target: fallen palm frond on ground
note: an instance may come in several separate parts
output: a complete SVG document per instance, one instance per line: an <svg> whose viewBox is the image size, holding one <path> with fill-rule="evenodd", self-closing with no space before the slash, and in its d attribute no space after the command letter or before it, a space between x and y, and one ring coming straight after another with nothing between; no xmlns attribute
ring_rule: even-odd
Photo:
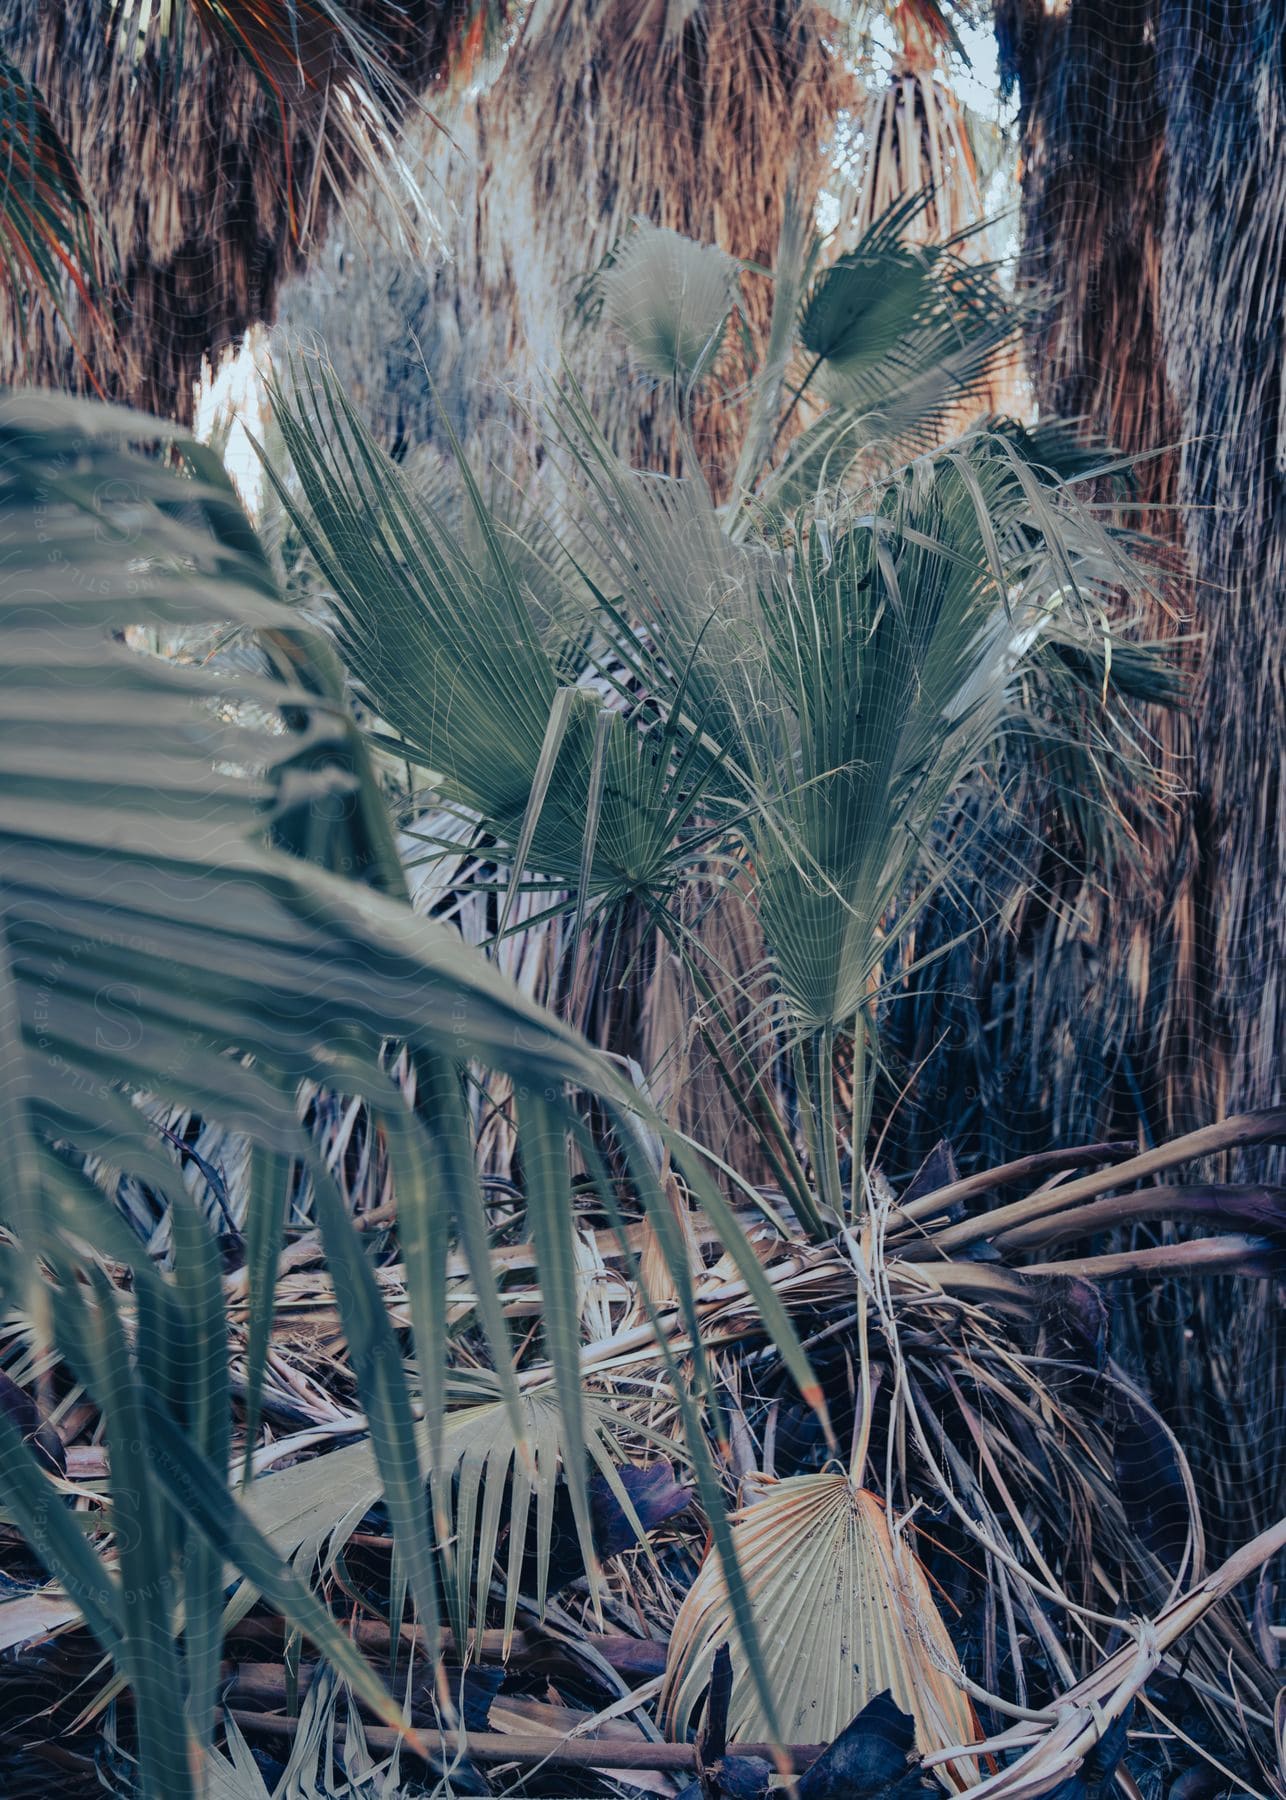
<svg viewBox="0 0 1286 1800"><path fill-rule="evenodd" d="M1086 1678L1061 1695L1048 1711L1056 1722L1042 1732L1031 1724L1019 1725L985 1747L992 1752L1030 1744L1010 1767L980 1785L979 1794L1017 1800L1034 1800L1074 1773L1141 1693L1160 1660L1219 1601L1286 1548L1286 1520L1262 1534L1173 1602L1154 1619L1133 1624L1134 1645L1122 1648ZM931 1763L944 1759L941 1751L926 1759Z"/></svg>
<svg viewBox="0 0 1286 1800"><path fill-rule="evenodd" d="M1286 1548L1286 1521L1257 1538L1152 1619L1134 1620L1131 1630L1133 1644L1125 1646L1039 1713L984 1742L971 1730L958 1744L925 1752L922 1741L918 1758L926 1768L947 1770L956 1786L956 1769L1019 1751L1011 1766L971 1786L969 1792L1002 1800L1038 1800L1073 1779L1131 1710L1161 1660L1205 1613ZM566 1766L629 1767L631 1756L643 1767L665 1770L700 1768L698 1745L613 1743L599 1728L591 1740L576 1742L569 1731L555 1744L525 1741L519 1734L465 1732L457 1752L481 1764L546 1760ZM788 1753L798 1773L819 1760L823 1746L798 1744ZM775 1746L741 1739L737 1752L746 1759L771 1756ZM241 1720L250 1729L268 1728L252 1714ZM585 1727L593 1732L596 1722L587 1715ZM975 1754L963 1759L960 1752L971 1747ZM1121 1757L1119 1742L1112 1763Z"/></svg>
<svg viewBox="0 0 1286 1800"><path fill-rule="evenodd" d="M886 1690L915 1719L920 1752L972 1740L975 1722L959 1681L952 1678L954 1651L922 1570L892 1535L882 1503L844 1475L822 1473L751 1488L749 1502L733 1519L733 1538L750 1597L784 1736L793 1743L807 1727L818 1741L831 1742L869 1701ZM671 1730L681 1731L710 1684L713 1659L720 1646L736 1640L734 1612L718 1558L711 1558L689 1591L674 1627L661 1712ZM732 1659L734 1703L728 1725L734 1742L762 1735L766 1723L756 1707L744 1659ZM954 1789L971 1785L977 1774L966 1759L944 1767Z"/></svg>

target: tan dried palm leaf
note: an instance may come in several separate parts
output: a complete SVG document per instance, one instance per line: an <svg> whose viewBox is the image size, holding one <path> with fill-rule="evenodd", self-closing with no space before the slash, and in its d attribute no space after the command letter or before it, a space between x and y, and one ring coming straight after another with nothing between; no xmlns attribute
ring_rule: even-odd
<svg viewBox="0 0 1286 1800"><path fill-rule="evenodd" d="M685 1730L708 1683L715 1653L725 1643L731 1650L734 1680L729 1722L730 1738L761 1739L777 1730L787 1742L830 1742L872 1698L885 1690L914 1718L920 1753L968 1741L974 1734L973 1710L953 1675L957 1656L918 1559L891 1528L881 1499L833 1471L762 1483L756 1496L733 1519L733 1537L778 1712L776 1721L766 1717L751 1686L720 1561L711 1553L686 1598L674 1627L659 1711L671 1735ZM976 1766L959 1757L942 1768L942 1779L957 1792L978 1780Z"/></svg>

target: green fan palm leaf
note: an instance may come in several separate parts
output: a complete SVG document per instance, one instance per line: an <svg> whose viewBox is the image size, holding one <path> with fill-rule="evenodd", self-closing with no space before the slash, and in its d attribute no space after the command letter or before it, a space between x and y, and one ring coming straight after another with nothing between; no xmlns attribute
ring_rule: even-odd
<svg viewBox="0 0 1286 1800"><path fill-rule="evenodd" d="M375 443L331 375L297 372L294 402L279 394L277 414L301 493L269 471L324 580L338 646L363 698L406 754L435 778L444 801L469 813L501 848L520 855L517 873L542 875L556 891L577 888L584 872L587 901L668 884L673 847L709 777L710 757L696 755L691 728L676 737L676 718L654 715L599 727L604 700L588 686L567 685L568 626L578 621L581 637L593 623L583 598L560 630L538 631L543 604L530 587L530 572L542 563L543 528L532 522L532 542L505 527L472 486L465 502L474 530L467 535L449 512L425 506L408 479Z"/></svg>

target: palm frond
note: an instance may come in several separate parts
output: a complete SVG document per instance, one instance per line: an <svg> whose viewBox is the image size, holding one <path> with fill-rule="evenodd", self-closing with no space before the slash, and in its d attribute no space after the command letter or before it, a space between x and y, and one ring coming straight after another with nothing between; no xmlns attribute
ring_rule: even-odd
<svg viewBox="0 0 1286 1800"><path fill-rule="evenodd" d="M510 1408L518 1403L458 1077L462 1057L493 1065L544 1102L521 1113L542 1135L548 1205L570 1177L563 1136L576 1122L563 1097L569 1084L599 1097L631 1141L636 1097L576 1035L530 1004L446 930L415 918L396 895L401 879L365 753L337 697L326 646L275 599L271 576L230 490L207 454L145 419L21 395L4 402L0 503L12 547L0 616L8 667L24 677L3 692L7 778L0 825L5 898L3 1022L7 1241L0 1256L5 1298L31 1318L37 1345L56 1344L138 1456L122 1456L121 1532L136 1514L128 1579L154 1597L146 1614L122 1606L120 1585L77 1532L51 1535L41 1523L45 1480L17 1429L0 1420L6 1498L25 1533L66 1579L157 1725L143 1746L146 1782L168 1796L188 1792L189 1770L163 1646L176 1624L173 1558L186 1556L185 1615L215 1646L223 1564L234 1565L319 1644L386 1721L400 1717L315 1597L291 1572L224 1485L226 1413L211 1374L225 1335L208 1231L129 1094L143 1092L190 1104L307 1169L393 1529L426 1630L438 1617L437 1587L410 1391L379 1283L296 1104L303 1080L364 1096L397 1148L409 1292L432 1446L442 1434L442 1293L449 1217L466 1250L482 1320ZM189 628L225 618L262 633L272 672L238 679L133 651L114 637L142 620ZM94 1152L166 1193L175 1221L175 1278L166 1280L117 1228L78 1160ZM132 1310L106 1278L78 1279L85 1246L106 1241L127 1261L137 1292ZM422 1105L413 1113L381 1062L388 1038L404 1043L423 1074ZM630 1156L630 1182L659 1219L669 1206L645 1158ZM565 1430L574 1431L578 1405L561 1349L553 1357ZM187 459L186 476L129 448L161 437ZM366 877L341 876L278 847L293 838ZM584 1465L569 1454L562 1473L584 1508ZM202 1735L209 1690L192 1693L194 1740ZM130 1318L147 1362L125 1353ZM69 686L84 699L72 720L64 712ZM752 1250L742 1247L746 1271L763 1285ZM47 554L33 575L36 534ZM113 781L94 779L109 757Z"/></svg>
<svg viewBox="0 0 1286 1800"><path fill-rule="evenodd" d="M599 280L605 319L624 335L633 354L651 376L684 389L694 386L718 360L736 296L736 261L716 246L698 244L680 234L640 221L626 238Z"/></svg>
<svg viewBox="0 0 1286 1800"><path fill-rule="evenodd" d="M475 486L467 503L475 534L473 545L431 508L368 433L330 375L298 383L298 411L279 396L278 418L305 503L269 468L279 495L311 551L333 601L337 640L365 701L391 738L436 781L443 800L476 820L500 850L519 857L514 879L530 874L549 882L551 898L575 889L582 903L665 887L672 878L673 849L710 778L711 759L691 721L671 713L623 717L625 698L594 682L595 665L571 658L576 641L565 628L539 632L529 575L540 566L540 526L530 544L494 516ZM568 625L579 615L580 639L594 627L592 596L582 588L566 615ZM496 695L508 696L506 730L496 732Z"/></svg>
<svg viewBox="0 0 1286 1800"><path fill-rule="evenodd" d="M957 1659L924 1574L910 1546L894 1537L881 1502L839 1474L820 1474L760 1484L733 1521L733 1533L765 1653L777 1709L776 1721L765 1718L754 1697L739 1652L732 1649L733 1691L728 1723L731 1740L770 1737L775 1723L785 1742L832 1742L871 1699L886 1691L916 1721L916 1741L921 1754L969 1742L974 1734L972 1708L951 1675ZM712 1558L704 1565L675 1622L660 1709L672 1734L682 1734L708 1685L714 1656L733 1636L732 1618L719 1562ZM959 1792L978 1780L976 1764L964 1757L942 1766L947 1788Z"/></svg>
<svg viewBox="0 0 1286 1800"><path fill-rule="evenodd" d="M964 237L927 245L914 242L912 230L927 201L921 192L898 201L868 226L852 249L836 259L817 278L802 305L799 334L802 349L812 359L800 390L815 378L824 397L861 422L867 435L920 449L940 439L947 425L968 422L968 406L986 398L991 376L1007 342L1012 350L1021 312L999 286L996 267L967 261L961 253Z"/></svg>

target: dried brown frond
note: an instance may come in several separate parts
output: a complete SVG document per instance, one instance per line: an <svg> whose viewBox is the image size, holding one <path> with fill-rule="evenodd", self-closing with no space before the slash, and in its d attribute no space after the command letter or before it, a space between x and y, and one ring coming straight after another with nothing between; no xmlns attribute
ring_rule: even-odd
<svg viewBox="0 0 1286 1800"><path fill-rule="evenodd" d="M80 166L90 197L99 207L117 271L110 330L79 322L89 368L82 365L52 302L32 309L29 370L42 383L75 388L101 383L112 397L163 415L189 420L203 356L215 357L255 322L271 318L278 285L311 252L336 201L364 168L392 194L400 186L389 128L416 90L446 72L454 55L470 56L480 12L475 0L417 0L409 7L371 0L291 8L299 36L286 27L281 8L208 0L175 16L184 29L163 35L155 21L140 35L135 10L16 0L7 17L6 51L25 77L40 86L59 137ZM0 287L0 380L24 374L18 321L6 285ZM421 198L400 187L402 218L425 210Z"/></svg>

